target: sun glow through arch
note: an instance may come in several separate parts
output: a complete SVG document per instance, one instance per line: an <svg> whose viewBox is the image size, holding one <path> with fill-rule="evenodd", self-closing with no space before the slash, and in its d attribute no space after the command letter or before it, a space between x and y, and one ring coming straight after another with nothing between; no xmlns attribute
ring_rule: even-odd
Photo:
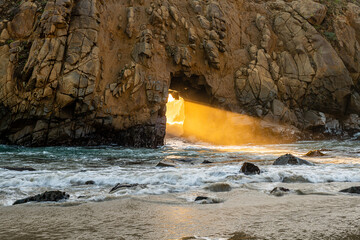
<svg viewBox="0 0 360 240"><path fill-rule="evenodd" d="M271 129L282 127L280 125L270 124L258 119L242 114L232 112L188 101L180 97L177 92L168 95L167 109L166 113L167 121L167 137L181 137L191 141L198 141L205 142L217 145L232 145L255 144L281 143L282 138L279 134L275 134Z"/></svg>
<svg viewBox="0 0 360 240"><path fill-rule="evenodd" d="M169 94L168 98L166 115L167 121L167 134L171 136L175 136L180 137L184 133L183 128L183 126L185 118L185 108L184 104L185 102L183 98L179 97L178 100L174 98L172 94Z"/></svg>

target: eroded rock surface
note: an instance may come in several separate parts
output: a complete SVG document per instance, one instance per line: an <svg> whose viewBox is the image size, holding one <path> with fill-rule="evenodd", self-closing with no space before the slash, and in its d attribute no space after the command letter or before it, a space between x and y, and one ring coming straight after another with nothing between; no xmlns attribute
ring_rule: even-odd
<svg viewBox="0 0 360 240"><path fill-rule="evenodd" d="M6 169L12 171L36 171L34 168L30 167L10 167L4 166L6 167L0 167L1 168Z"/></svg>
<svg viewBox="0 0 360 240"><path fill-rule="evenodd" d="M283 196L287 193L291 192L290 191L289 189L282 187L275 187L274 189L270 191L270 194L278 197Z"/></svg>
<svg viewBox="0 0 360 240"><path fill-rule="evenodd" d="M314 164L310 162L300 158L294 156L290 154L285 154L274 161L273 165L310 165L310 166L314 165Z"/></svg>
<svg viewBox="0 0 360 240"><path fill-rule="evenodd" d="M340 192L346 193L359 194L360 194L360 186L356 186L354 187L349 187L351 188L341 190Z"/></svg>
<svg viewBox="0 0 360 240"><path fill-rule="evenodd" d="M70 196L64 192L58 191L47 191L47 192L23 199L15 201L13 204L13 205L22 204L29 202L45 202L52 201L56 202L62 200L68 199Z"/></svg>
<svg viewBox="0 0 360 240"><path fill-rule="evenodd" d="M246 175L251 175L260 174L261 172L259 168L259 167L252 163L246 162L242 165L242 166L240 170L240 172L244 173Z"/></svg>
<svg viewBox="0 0 360 240"><path fill-rule="evenodd" d="M206 188L209 190L213 192L226 192L231 191L232 187L231 188L230 184L226 183L214 183L210 185Z"/></svg>
<svg viewBox="0 0 360 240"><path fill-rule="evenodd" d="M90 145L111 143L139 147L155 147L164 144L166 103L169 89L179 90L173 83L173 78L184 79L188 87L206 89L209 103L227 110L248 114L271 121L295 126L301 130L324 131L328 134L341 134L346 130L350 135L360 131L360 14L359 2L298 0L256 1L221 1L217 0L205 1L156 0L152 1L82 0L27 0L18 4L13 1L0 1L0 142L27 145L46 145L71 144Z"/></svg>

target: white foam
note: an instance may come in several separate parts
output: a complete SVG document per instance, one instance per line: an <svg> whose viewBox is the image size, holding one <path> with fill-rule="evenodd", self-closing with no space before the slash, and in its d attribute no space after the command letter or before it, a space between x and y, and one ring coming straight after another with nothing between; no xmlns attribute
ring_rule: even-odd
<svg viewBox="0 0 360 240"><path fill-rule="evenodd" d="M191 144L179 139L171 139L165 147L156 150L150 149L112 149L108 150L99 149L99 155L95 153L96 149L91 149L90 153L77 156L74 148L63 148L64 156L52 149L31 152L31 149L20 149L16 156L23 155L32 157L44 154L56 157L55 161L46 161L33 166L25 161L25 165L44 170L19 172L0 169L0 189L5 191L0 192L0 204L8 205L17 199L37 194L47 190L63 190L72 195L71 201L84 201L76 199L80 196L86 196L86 199L99 200L126 195L139 194L160 194L178 192L198 191L208 184L215 182L227 182L236 187L251 183L279 183L287 179L299 179L306 182L313 183L342 182L360 182L360 161L359 157L360 146L352 143L332 141L328 142L301 142L296 144L255 146L215 146L201 143ZM325 151L329 156L318 158L305 158L318 164L315 166L274 166L269 164L279 156L289 152L299 157L311 149L328 148L332 151ZM247 176L239 172L242 162L233 162L205 165L200 164L204 159L216 162L228 161L234 159L246 161L254 159L264 161L255 163L262 169L262 174ZM176 160L177 159L187 158L195 159L195 165L179 163L177 168L158 168L154 167L159 160L166 159ZM109 190L117 183L128 184L146 184L146 188L125 189L109 195ZM132 161L141 161L145 164L137 166L125 165ZM1 155L8 156L5 152L10 152L9 163L11 163L11 151L7 151L6 146ZM90 180L95 181L95 185L83 185ZM110 164L126 163L121 166L114 166ZM113 159L109 162L105 159L104 155ZM69 156L66 151L71 152Z"/></svg>

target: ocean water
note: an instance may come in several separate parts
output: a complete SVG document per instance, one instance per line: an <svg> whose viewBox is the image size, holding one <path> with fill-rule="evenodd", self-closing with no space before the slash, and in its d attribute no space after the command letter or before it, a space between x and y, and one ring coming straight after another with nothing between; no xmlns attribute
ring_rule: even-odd
<svg viewBox="0 0 360 240"><path fill-rule="evenodd" d="M118 198L129 195L146 195L176 193L188 194L201 191L211 183L226 182L235 188L247 187L255 188L259 191L268 191L280 183L313 183L315 187L319 183L330 183L327 188L320 190L329 194L339 190L331 187L331 183L354 182L360 182L360 140L304 141L290 144L268 145L216 146L204 143L192 143L176 138L166 139L166 145L157 149L139 149L114 146L90 147L62 147L30 148L0 145L0 205L10 206L15 200L38 194L48 190L59 190L67 192L70 196L69 202L77 202L100 201ZM315 166L272 166L273 161L287 152L315 163ZM244 161L252 162L259 166L262 171L260 175L247 176L239 172ZM123 189L109 194L109 190L118 183L125 184L141 184L145 186L128 189ZM307 152L315 149L321 149L327 156L319 157L303 157ZM170 161L176 164L176 168L161 168L155 167L159 161ZM31 167L37 170L20 172L3 169L4 166L11 167ZM213 164L201 164L206 160L213 162ZM93 185L85 185L90 180L96 183Z"/></svg>

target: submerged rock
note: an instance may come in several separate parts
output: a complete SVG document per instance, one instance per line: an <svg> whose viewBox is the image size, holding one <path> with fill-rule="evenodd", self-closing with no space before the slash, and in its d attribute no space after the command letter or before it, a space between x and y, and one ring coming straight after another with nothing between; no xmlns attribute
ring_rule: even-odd
<svg viewBox="0 0 360 240"><path fill-rule="evenodd" d="M209 198L204 196L203 196L200 196L196 197L194 201L197 201L206 200Z"/></svg>
<svg viewBox="0 0 360 240"><path fill-rule="evenodd" d="M290 154L285 154L287 155L284 155L275 160L276 161L272 164L275 165L311 165L311 166L315 164L300 158L294 156Z"/></svg>
<svg viewBox="0 0 360 240"><path fill-rule="evenodd" d="M21 204L29 202L41 202L54 201L56 202L62 200L67 199L71 196L70 195L60 191L47 191L47 192L23 199L18 200L13 203L13 205Z"/></svg>
<svg viewBox="0 0 360 240"><path fill-rule="evenodd" d="M353 186L355 187L351 187L346 189L341 190L340 192L347 193L360 194L360 186Z"/></svg>
<svg viewBox="0 0 360 240"><path fill-rule="evenodd" d="M139 187L142 188L144 188L148 185L142 184L121 184L119 183L117 184L111 189L109 193L114 193L114 192L119 190L122 189L127 189Z"/></svg>
<svg viewBox="0 0 360 240"><path fill-rule="evenodd" d="M287 176L283 178L282 182L287 183L305 183L310 182L310 181L306 179L302 176L299 176L295 175L293 176Z"/></svg>
<svg viewBox="0 0 360 240"><path fill-rule="evenodd" d="M213 192L226 192L231 191L232 188L231 187L228 183L214 183L207 187L207 189L208 189Z"/></svg>
<svg viewBox="0 0 360 240"><path fill-rule="evenodd" d="M204 164L211 164L214 163L208 160L205 160L201 163Z"/></svg>
<svg viewBox="0 0 360 240"><path fill-rule="evenodd" d="M232 234L234 235L227 240L243 240L258 239L258 238L251 236L243 232L236 232Z"/></svg>
<svg viewBox="0 0 360 240"><path fill-rule="evenodd" d="M270 193L272 195L277 196L279 196L277 197L282 196L290 191L289 189L282 187L275 187Z"/></svg>
<svg viewBox="0 0 360 240"><path fill-rule="evenodd" d="M260 169L256 165L251 163L245 162L242 166L240 170L240 172L242 172L246 175L251 175L260 174Z"/></svg>
<svg viewBox="0 0 360 240"><path fill-rule="evenodd" d="M37 170L31 167L3 167L1 168L13 171L35 171Z"/></svg>
<svg viewBox="0 0 360 240"><path fill-rule="evenodd" d="M218 198L214 198L203 196L199 196L197 197L196 197L194 201L201 204L212 204L219 203L223 202L223 200Z"/></svg>
<svg viewBox="0 0 360 240"><path fill-rule="evenodd" d="M312 150L305 154L305 156L312 157L317 157L323 156L327 155L323 153L319 150Z"/></svg>
<svg viewBox="0 0 360 240"><path fill-rule="evenodd" d="M167 162L161 161L155 166L158 167L174 167L175 169L176 165L175 164Z"/></svg>
<svg viewBox="0 0 360 240"><path fill-rule="evenodd" d="M94 185L95 183L95 181L91 180L87 181L86 180L85 185Z"/></svg>

